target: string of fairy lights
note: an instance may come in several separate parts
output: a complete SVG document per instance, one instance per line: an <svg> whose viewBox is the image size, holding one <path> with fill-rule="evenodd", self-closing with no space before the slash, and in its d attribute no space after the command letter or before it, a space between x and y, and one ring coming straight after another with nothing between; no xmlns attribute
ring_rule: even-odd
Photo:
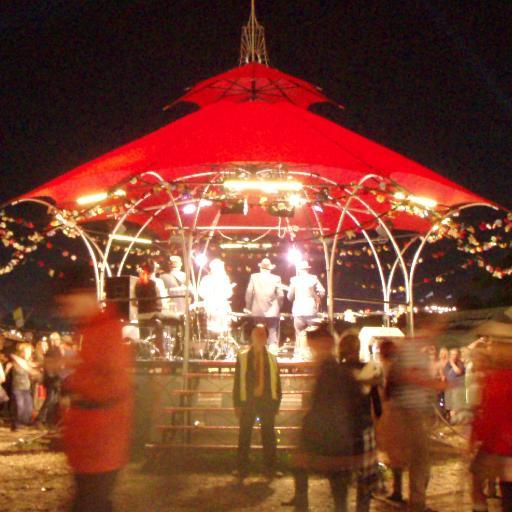
<svg viewBox="0 0 512 512"><path fill-rule="evenodd" d="M58 232L62 233L66 238L77 238L77 233L69 224L63 228L61 219L53 219L45 230L38 230L32 222L13 216L2 210L0 214L0 238L2 242L4 258L7 254L8 260L0 264L0 275L8 274L25 263L34 262L39 267L46 270L50 277L60 278L64 277L63 272L46 261L48 252L57 253L60 257L74 262L92 264L90 259L66 248L64 240L54 241ZM495 278L502 279L512 276L512 266L500 266L487 256L499 250L506 250L512 248L512 213L507 213L489 222L482 222L477 225L473 225L451 218L442 221L428 239L428 244L433 245L441 240L449 239L455 241L455 249L469 256L457 267L461 269L477 268L487 272ZM357 240L360 230L352 229L344 232L336 260L337 267L350 269L356 267L365 270L376 270L376 263L368 260L374 256L369 247L344 247L343 242ZM161 248L134 246L130 252L131 260L126 263L126 269L131 272L141 259L149 257L159 258L164 252ZM261 256L250 250L237 251L238 271L252 271ZM459 269L450 269L430 278L424 278L421 283L442 283ZM447 255L447 250L432 250L422 258L441 260ZM389 243L379 243L375 248L378 253L393 253L393 249ZM306 254L314 252L319 247L313 242L305 242L301 248ZM271 244L276 250L265 250L266 256L277 257L280 253L279 245ZM361 282L354 282L364 289L377 288L376 284ZM101 246L105 246L106 238L100 236L91 236ZM124 251L126 246L113 244L112 249L114 253ZM225 257L229 253L218 247L211 247L211 251L221 251L219 257ZM382 263L387 269L391 268L391 262ZM402 286L393 291L404 291ZM115 269L118 263L113 263L111 268ZM253 244L261 251L261 247Z"/></svg>

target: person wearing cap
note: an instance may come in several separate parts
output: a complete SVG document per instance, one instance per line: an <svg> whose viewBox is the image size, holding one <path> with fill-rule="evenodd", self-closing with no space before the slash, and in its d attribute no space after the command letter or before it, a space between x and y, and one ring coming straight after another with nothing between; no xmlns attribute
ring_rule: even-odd
<svg viewBox="0 0 512 512"><path fill-rule="evenodd" d="M225 270L224 262L216 257L209 264L210 273L202 278L199 284L198 294L203 300L207 318L207 329L211 336L228 335L231 323L231 308L230 299L233 293L233 286Z"/></svg>
<svg viewBox="0 0 512 512"><path fill-rule="evenodd" d="M493 482L499 478L502 498L502 511L512 511L512 409L509 404L512 393L512 308L509 308L483 324L478 329L478 334L486 339L486 352L485 357L481 354L478 369L484 373L479 406L474 418L472 437L472 446L477 448L475 457L470 468L473 475L473 490L472 495L474 512L484 512L488 511L487 498L483 491L483 481Z"/></svg>
<svg viewBox="0 0 512 512"><path fill-rule="evenodd" d="M268 341L272 352L277 352L279 344L278 334L279 330L279 317L284 298L284 294L280 277L270 272L276 267L271 262L269 258L263 258L259 264L260 272L251 275L245 296L246 308L250 313L253 319L254 324L262 324L266 325L269 331Z"/></svg>
<svg viewBox="0 0 512 512"><path fill-rule="evenodd" d="M300 348L304 330L309 326L313 325L319 310L320 301L325 296L325 290L318 277L308 272L311 267L307 261L301 261L296 264L297 275L291 278L287 296L288 300L293 302L292 310L292 314L294 318L295 338L295 353Z"/></svg>

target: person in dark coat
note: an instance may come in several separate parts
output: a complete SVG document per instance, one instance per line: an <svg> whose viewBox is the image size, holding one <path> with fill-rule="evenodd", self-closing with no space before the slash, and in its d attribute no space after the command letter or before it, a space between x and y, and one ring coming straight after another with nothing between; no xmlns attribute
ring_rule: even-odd
<svg viewBox="0 0 512 512"><path fill-rule="evenodd" d="M337 512L346 512L348 487L354 471L359 478L369 478L376 470L376 451L374 441L365 438L364 429L358 420L361 413L360 405L363 400L362 392L350 369L339 365L334 356L334 339L325 324L316 329L307 333L307 340L317 367L317 376L311 399L311 406L304 418L300 446L293 459L295 486L295 496L282 506L293 506L297 510L308 510L308 473L314 471L325 474L329 480Z"/></svg>
<svg viewBox="0 0 512 512"><path fill-rule="evenodd" d="M239 440L238 447L237 476L241 480L247 476L249 454L252 431L256 418L260 418L262 436L265 471L267 477L272 478L275 473L276 450L275 417L279 409L282 394L279 370L276 357L265 348L268 337L268 328L262 324L256 324L251 333L251 346L248 350L240 352L237 358L233 391L233 401L236 415L239 420Z"/></svg>

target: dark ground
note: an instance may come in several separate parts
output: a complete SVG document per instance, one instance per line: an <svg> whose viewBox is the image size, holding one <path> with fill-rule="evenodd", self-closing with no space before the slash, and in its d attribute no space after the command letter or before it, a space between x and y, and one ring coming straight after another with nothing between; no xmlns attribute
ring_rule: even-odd
<svg viewBox="0 0 512 512"><path fill-rule="evenodd" d="M188 511L192 512L221 511L247 511L262 512L284 510L279 504L293 494L293 482L289 474L268 484L256 472L247 479L243 486L236 485L230 473L233 461L229 454L222 454L193 461L163 456L158 460L132 462L121 475L115 493L116 511L145 512ZM26 429L13 434L6 427L0 427L0 511L10 512L33 511L66 511L72 491L72 480L64 455L59 452L49 450L46 440L21 443L19 439L29 440L38 435L37 431ZM459 435L445 429L441 438L442 443L435 443L433 452L434 462L432 479L429 489L429 505L440 512L465 512L470 510L468 474L464 440ZM311 510L320 512L333 510L327 481L314 477L311 482L310 493ZM371 512L393 510L389 505L373 500Z"/></svg>

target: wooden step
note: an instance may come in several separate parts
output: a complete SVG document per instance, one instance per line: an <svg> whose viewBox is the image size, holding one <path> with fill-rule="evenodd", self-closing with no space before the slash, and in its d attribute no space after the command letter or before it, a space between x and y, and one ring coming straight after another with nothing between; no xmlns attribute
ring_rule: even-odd
<svg viewBox="0 0 512 512"><path fill-rule="evenodd" d="M184 374L187 379L202 378L230 378L234 377L234 372L223 372L219 373L215 372L207 372L195 373L196 372ZM312 373L300 373L302 374L294 373L281 373L280 376L282 378L288 378L299 379L314 378L316 374Z"/></svg>
<svg viewBox="0 0 512 512"><path fill-rule="evenodd" d="M177 396L198 394L207 395L216 395L220 394L227 395L231 395L233 390L202 390L198 389L194 390L185 390L173 389L171 391L171 395ZM313 391L309 390L282 390L282 395L296 395L309 394Z"/></svg>
<svg viewBox="0 0 512 512"><path fill-rule="evenodd" d="M182 407L176 406L178 407L166 407L162 409L164 413L189 412L194 413L234 413L234 407ZM279 409L279 413L293 412L296 413L305 412L309 409L303 408L287 408L285 409Z"/></svg>
<svg viewBox="0 0 512 512"><path fill-rule="evenodd" d="M226 426L196 425L157 425L156 428L160 430L191 431L238 431L240 426L232 425ZM297 426L275 426L275 430L296 432L301 430L301 427ZM260 429L260 425L254 425L254 429Z"/></svg>
<svg viewBox="0 0 512 512"><path fill-rule="evenodd" d="M231 451L238 450L238 445L232 444L233 445L213 444L172 444L164 443L160 444L156 443L150 443L145 446L147 450L155 451L158 450L191 450L214 451L222 450ZM297 445L277 445L277 450L290 451L297 449ZM251 445L251 449L259 450L263 449L263 445Z"/></svg>

